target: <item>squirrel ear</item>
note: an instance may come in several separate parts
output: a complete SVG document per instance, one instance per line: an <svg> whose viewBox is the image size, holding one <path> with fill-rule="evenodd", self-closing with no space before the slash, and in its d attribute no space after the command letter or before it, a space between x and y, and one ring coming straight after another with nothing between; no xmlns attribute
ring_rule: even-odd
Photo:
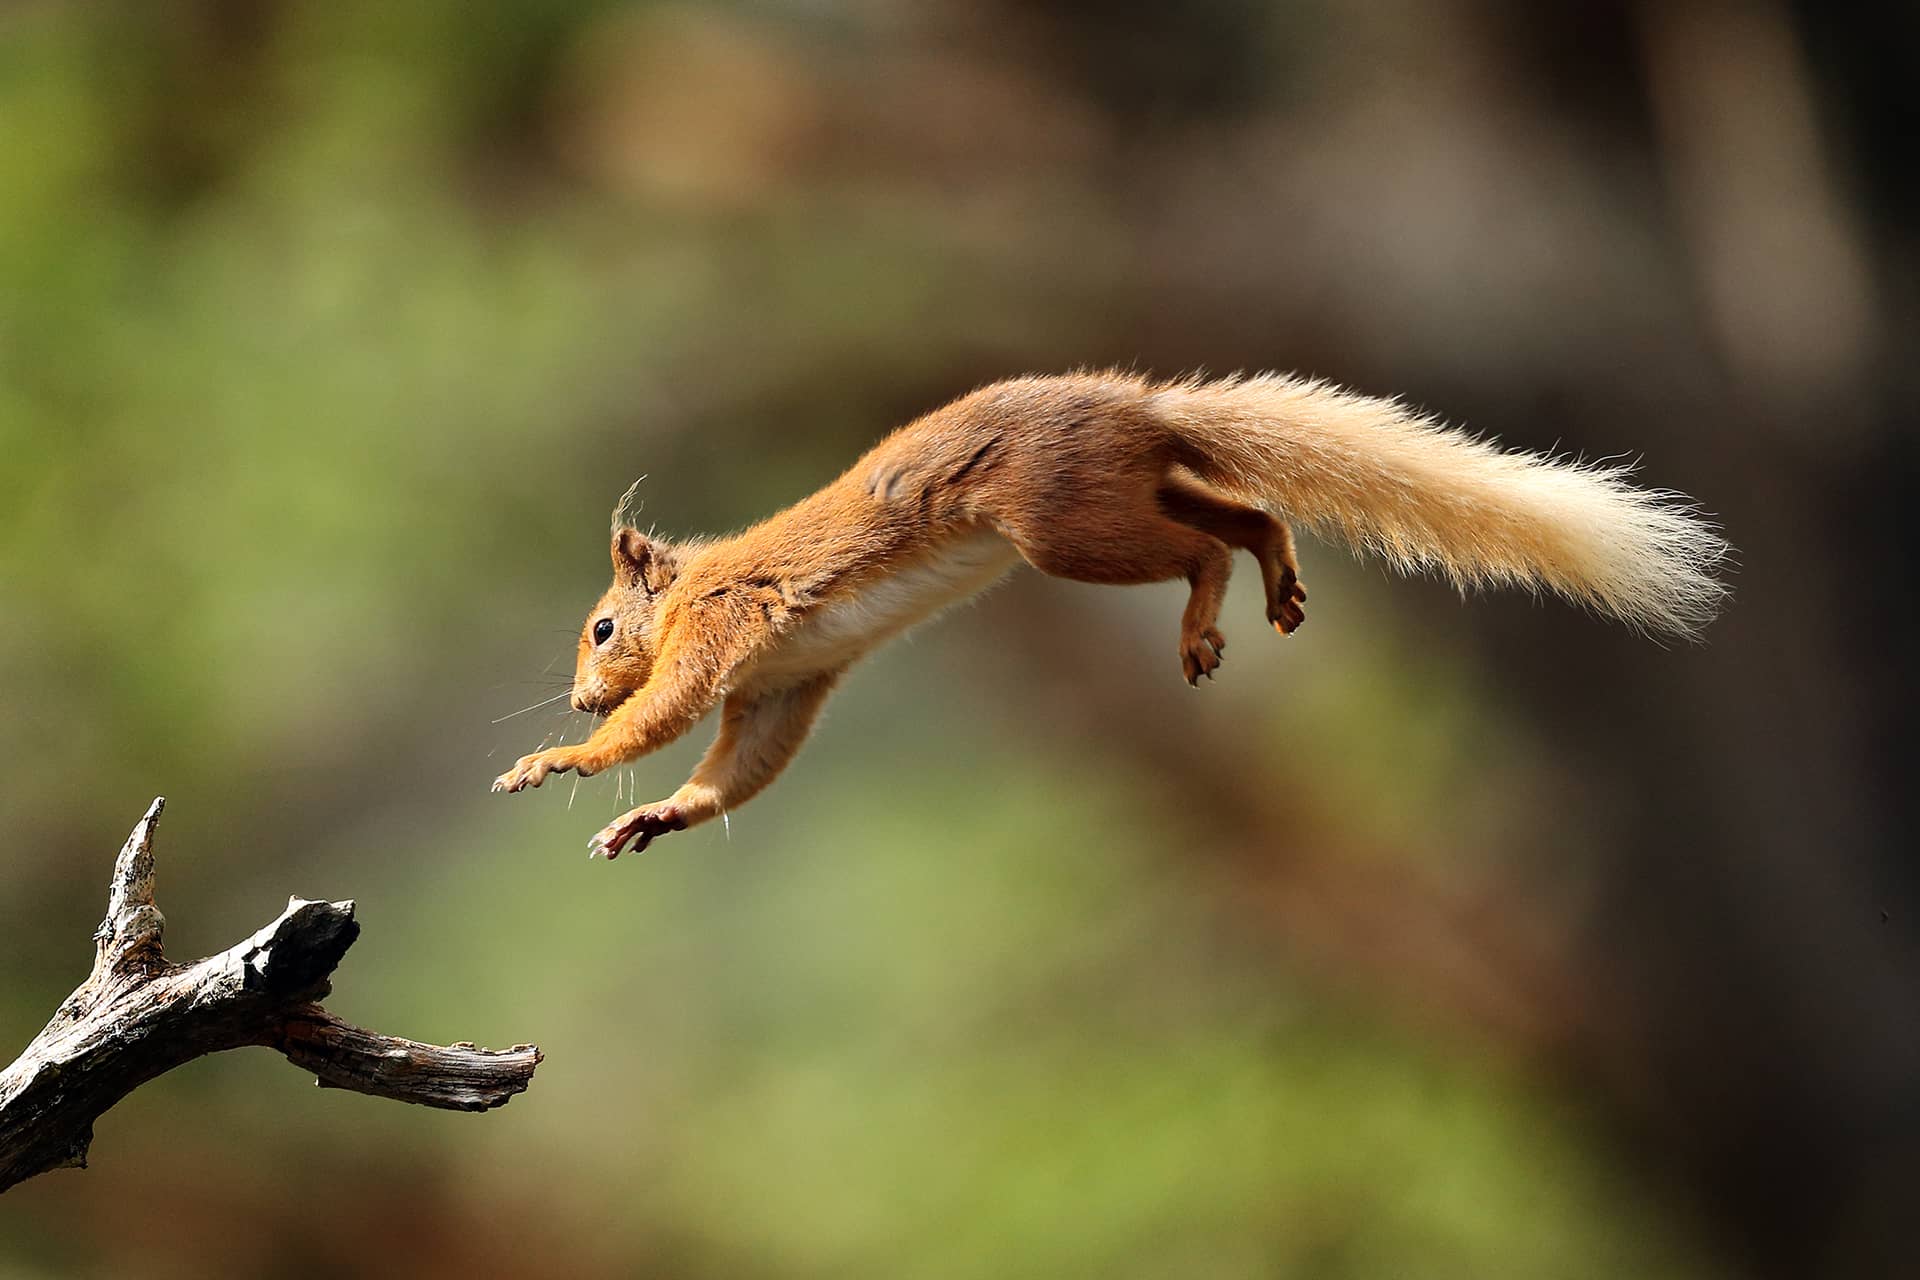
<svg viewBox="0 0 1920 1280"><path fill-rule="evenodd" d="M654 541L633 528L616 528L612 537L611 556L616 584L628 587L639 586L649 594L657 594L672 583L677 567L670 544Z"/></svg>

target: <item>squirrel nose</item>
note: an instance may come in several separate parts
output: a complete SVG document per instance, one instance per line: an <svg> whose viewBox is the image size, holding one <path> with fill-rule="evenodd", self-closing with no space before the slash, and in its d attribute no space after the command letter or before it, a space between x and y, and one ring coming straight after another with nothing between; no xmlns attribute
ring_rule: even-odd
<svg viewBox="0 0 1920 1280"><path fill-rule="evenodd" d="M590 712L593 708L582 694L576 692L571 695L570 701L574 710L582 712Z"/></svg>

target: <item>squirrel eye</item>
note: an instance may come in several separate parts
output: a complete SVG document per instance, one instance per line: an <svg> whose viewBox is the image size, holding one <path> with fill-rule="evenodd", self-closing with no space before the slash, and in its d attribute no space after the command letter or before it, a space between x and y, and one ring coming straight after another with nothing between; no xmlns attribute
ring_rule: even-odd
<svg viewBox="0 0 1920 1280"><path fill-rule="evenodd" d="M614 630L614 621L610 618L602 618L595 623L593 629L593 640L596 645L603 644L610 638Z"/></svg>

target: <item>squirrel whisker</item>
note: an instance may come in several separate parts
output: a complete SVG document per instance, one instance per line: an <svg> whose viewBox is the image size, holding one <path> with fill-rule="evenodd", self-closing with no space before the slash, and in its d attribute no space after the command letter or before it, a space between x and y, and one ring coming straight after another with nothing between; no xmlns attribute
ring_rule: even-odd
<svg viewBox="0 0 1920 1280"><path fill-rule="evenodd" d="M491 724L497 724L531 711L539 709L568 696L572 690L570 681L569 687L547 698L516 711L507 714L493 720Z"/></svg>

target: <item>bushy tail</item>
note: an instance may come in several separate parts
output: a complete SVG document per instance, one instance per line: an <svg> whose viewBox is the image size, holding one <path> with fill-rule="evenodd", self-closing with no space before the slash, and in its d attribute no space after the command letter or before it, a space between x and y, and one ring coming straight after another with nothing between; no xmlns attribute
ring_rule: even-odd
<svg viewBox="0 0 1920 1280"><path fill-rule="evenodd" d="M1318 531L1338 534L1357 549L1381 555L1403 571L1437 570L1461 588L1494 585L1543 586L1644 631L1693 636L1715 615L1728 590L1713 574L1729 547L1681 494L1636 487L1629 467L1569 462L1499 449L1392 401L1358 395L1323 382L1272 374L1210 382L1192 380L1149 388L1148 403L1200 459L1205 478Z"/></svg>

